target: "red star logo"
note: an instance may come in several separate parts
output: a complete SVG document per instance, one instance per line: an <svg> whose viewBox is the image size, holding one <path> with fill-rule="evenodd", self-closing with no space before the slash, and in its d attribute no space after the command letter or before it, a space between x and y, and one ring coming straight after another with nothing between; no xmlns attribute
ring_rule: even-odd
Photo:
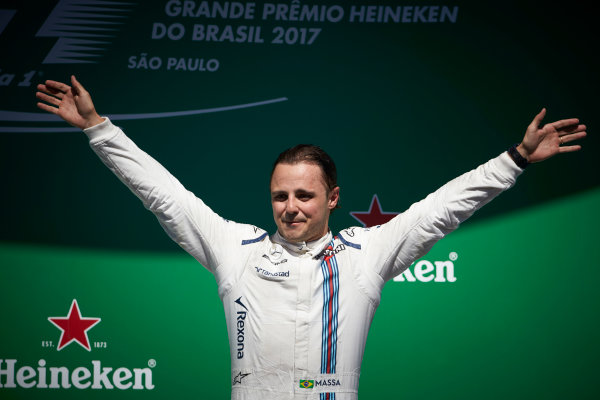
<svg viewBox="0 0 600 400"><path fill-rule="evenodd" d="M383 224L387 222L400 213L394 212L382 212L380 203L377 195L374 194L371 202L369 210L366 212L350 212L351 215L357 220L365 227L370 227Z"/></svg>
<svg viewBox="0 0 600 400"><path fill-rule="evenodd" d="M99 318L82 318L76 299L74 299L71 305L69 313L66 317L50 317L47 319L62 331L57 350L58 352L73 341L77 342L88 351L91 351L87 334L86 332L102 320Z"/></svg>

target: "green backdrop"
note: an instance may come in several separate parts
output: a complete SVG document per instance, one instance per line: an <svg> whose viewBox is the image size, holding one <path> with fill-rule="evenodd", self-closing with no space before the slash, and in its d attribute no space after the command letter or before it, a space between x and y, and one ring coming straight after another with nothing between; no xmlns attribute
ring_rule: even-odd
<svg viewBox="0 0 600 400"><path fill-rule="evenodd" d="M0 238L0 302L3 318L0 337L0 399L75 398L228 398L231 382L224 316L212 276L168 239L156 221L90 152L83 134L35 108L35 84L46 79L67 81L72 73L90 90L99 113L110 116L125 132L222 216L275 231L268 199L268 175L277 153L300 141L322 145L338 163L342 208L331 217L334 231L359 223L349 213L367 210L376 193L384 212L399 212L450 179L496 155L521 138L527 124L542 107L548 107L547 121L577 116L589 127L583 150L528 167L515 186L434 247L424 259L432 264L452 261L454 282L389 281L367 343L359 394L360 398L459 399L494 398L597 398L599 295L593 286L600 278L596 226L600 223L596 133L598 80L597 27L591 7L576 4L542 5L532 1L495 3L464 1L445 3L383 1L261 2L165 1L159 2L5 1L0 8L0 177L2 184ZM14 375L46 367L49 385L51 367L93 369L96 360L105 368L151 371L153 389L60 389L8 387L9 360L14 360ZM66 317L75 298L83 316L102 320L88 331L90 352L75 343L56 351L61 332L47 318ZM229 7L235 15L210 16L215 6Z"/></svg>

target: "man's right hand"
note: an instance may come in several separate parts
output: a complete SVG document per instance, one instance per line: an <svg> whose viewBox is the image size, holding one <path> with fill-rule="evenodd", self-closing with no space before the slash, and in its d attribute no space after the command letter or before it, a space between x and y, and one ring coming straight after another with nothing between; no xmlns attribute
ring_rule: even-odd
<svg viewBox="0 0 600 400"><path fill-rule="evenodd" d="M41 109L59 116L70 124L81 129L89 128L102 122L104 119L98 115L95 109L90 95L76 79L75 76L71 76L71 82L72 86L56 81L48 80L44 83L37 86L38 91L35 97L49 104L38 102L37 106Z"/></svg>

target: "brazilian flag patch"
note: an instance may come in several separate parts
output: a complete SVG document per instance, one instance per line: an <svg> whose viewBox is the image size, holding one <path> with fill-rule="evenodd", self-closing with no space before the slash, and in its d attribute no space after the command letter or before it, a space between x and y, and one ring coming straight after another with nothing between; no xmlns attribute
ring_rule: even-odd
<svg viewBox="0 0 600 400"><path fill-rule="evenodd" d="M299 387L301 388L308 389L312 389L314 386L314 380L300 380L299 383Z"/></svg>

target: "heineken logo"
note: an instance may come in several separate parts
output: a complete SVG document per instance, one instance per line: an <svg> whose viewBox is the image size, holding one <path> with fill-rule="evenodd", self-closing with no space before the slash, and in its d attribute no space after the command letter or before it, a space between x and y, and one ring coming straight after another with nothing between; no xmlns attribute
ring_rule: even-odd
<svg viewBox="0 0 600 400"><path fill-rule="evenodd" d="M358 221L364 227L375 227L385 223L389 221L399 214L399 212L393 211L383 211L377 194L374 194L371 200L370 206L368 211L356 211L350 212L350 215Z"/></svg>
<svg viewBox="0 0 600 400"><path fill-rule="evenodd" d="M88 351L91 351L90 345L87 332L101 321L101 318L83 317L82 318L79 306L76 299L74 299L66 317L49 317L48 320L62 331L57 348L57 352L61 350L65 347L74 342L78 344Z"/></svg>
<svg viewBox="0 0 600 400"><path fill-rule="evenodd" d="M17 359L0 359L0 388L16 388L61 389L111 389L116 388L122 390L132 389L137 390L151 390L155 387L152 381L152 367L154 360L149 361L150 368L131 368L122 367L118 368L108 367L103 367L100 360L91 361L92 366L81 366L71 369L65 366L48 366L43 358L38 361L37 366L19 365Z"/></svg>
<svg viewBox="0 0 600 400"><path fill-rule="evenodd" d="M0 389L22 388L51 389L108 389L131 390L152 390L156 387L153 383L153 370L157 364L155 359L149 359L146 366L132 368L123 366L103 365L101 360L90 360L75 366L69 365L61 356L51 357L53 361L47 362L45 358L41 358L35 362L25 361L0 354ZM53 340L41 340L42 348L49 349L56 347L58 352L72 343L76 343L90 353L91 347L107 349L106 342L90 342L87 332L100 322L101 318L84 316L76 299L73 299L66 316L47 317L48 321L61 331L57 345ZM60 355L70 352L68 350Z"/></svg>
<svg viewBox="0 0 600 400"><path fill-rule="evenodd" d="M456 282L457 279L455 273L455 262L458 258L458 254L455 252L450 252L447 260L443 261L434 261L432 262L425 259L418 260L411 265L399 275L393 278L393 282L439 282L443 283L447 282L451 283Z"/></svg>
<svg viewBox="0 0 600 400"><path fill-rule="evenodd" d="M300 380L299 383L299 387L301 388L308 389L312 389L314 386L314 380Z"/></svg>

